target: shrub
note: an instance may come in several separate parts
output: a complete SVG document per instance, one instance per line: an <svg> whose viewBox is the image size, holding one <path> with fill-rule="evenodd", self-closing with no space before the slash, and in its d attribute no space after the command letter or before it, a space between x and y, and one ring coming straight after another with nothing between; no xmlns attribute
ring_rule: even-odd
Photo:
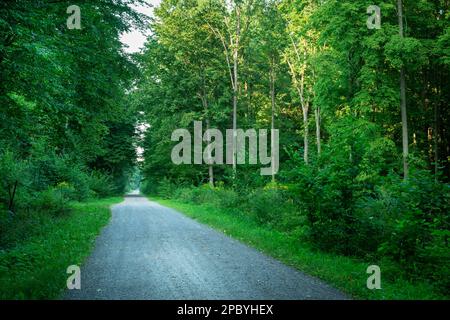
<svg viewBox="0 0 450 320"><path fill-rule="evenodd" d="M157 188L157 191L160 196L167 199L171 198L174 194L177 188L177 186L170 180L166 178L164 178L159 184Z"/></svg>
<svg viewBox="0 0 450 320"><path fill-rule="evenodd" d="M245 199L245 194L243 195L238 195L234 190L222 188L218 187L220 188L214 188L215 199L215 203L219 206L226 209L231 209L240 207L248 199Z"/></svg>
<svg viewBox="0 0 450 320"><path fill-rule="evenodd" d="M240 198L236 192L232 190L221 187L216 187L212 188L207 184L197 187L185 187L177 189L173 194L173 197L181 201L199 204L204 203L214 204L219 207L227 209L236 208L240 203Z"/></svg>
<svg viewBox="0 0 450 320"><path fill-rule="evenodd" d="M387 194L383 193L379 199L368 197L362 199L356 204L355 215L355 233L353 240L355 243L355 255L371 255L376 254L379 247L386 238L389 233L392 232L390 222L398 205L396 199Z"/></svg>
<svg viewBox="0 0 450 320"><path fill-rule="evenodd" d="M53 216L59 216L70 213L70 207L67 199L64 195L64 191L60 188L56 187L56 188L51 187L46 190L37 194L31 204L31 208L29 209Z"/></svg>
<svg viewBox="0 0 450 320"><path fill-rule="evenodd" d="M14 154L8 150L4 152L0 153L0 203L7 209L11 211L15 211L15 204L17 201L17 195L20 189L25 185L28 178L29 168L28 162L22 161L16 158Z"/></svg>
<svg viewBox="0 0 450 320"><path fill-rule="evenodd" d="M354 183L355 171L353 167L346 164L348 160L343 157L334 159L332 163L327 163L327 166L312 165L308 166L302 165L297 167L292 173L294 182L291 188L287 191L292 199L299 212L305 213L302 217L306 218L307 227L309 231L310 241L314 246L321 250L330 251L347 254L354 254L356 245L351 241L356 232L355 227L354 202L358 189L358 185Z"/></svg>
<svg viewBox="0 0 450 320"><path fill-rule="evenodd" d="M450 217L450 185L436 182L433 176L425 171L416 171L406 182L399 182L394 179L387 183L383 187L384 192L379 200L386 204L385 198L390 197L395 199L393 206L380 209L390 214L390 218L387 229L389 231L379 249L380 253L402 264L405 272L423 277L435 279L443 287L448 287L448 277L443 277L443 273L448 275L448 267L450 260L450 251L448 250Z"/></svg>
<svg viewBox="0 0 450 320"><path fill-rule="evenodd" d="M89 177L89 186L90 190L92 190L96 196L100 197L104 197L113 196L115 193L115 189L110 176L109 176L98 171L92 171Z"/></svg>
<svg viewBox="0 0 450 320"><path fill-rule="evenodd" d="M90 187L90 177L86 170L80 166L73 164L66 156L61 158L57 158L57 173L56 184L67 181L73 187L73 191L70 195L70 199L81 201L94 197L94 193Z"/></svg>
<svg viewBox="0 0 450 320"><path fill-rule="evenodd" d="M157 194L157 187L153 182L148 180L143 180L141 186L140 191L144 194L150 195L154 195Z"/></svg>
<svg viewBox="0 0 450 320"><path fill-rule="evenodd" d="M269 190L257 190L252 193L249 197L248 207L250 211L255 217L258 222L262 224L278 224L281 220L282 211L284 200L281 194L278 190L271 189Z"/></svg>
<svg viewBox="0 0 450 320"><path fill-rule="evenodd" d="M208 184L204 184L199 187L195 188L194 189L194 202L197 203L210 203L212 204L217 203L218 197L218 196L214 188L213 188Z"/></svg>
<svg viewBox="0 0 450 320"><path fill-rule="evenodd" d="M176 190L173 197L176 199L177 199L184 202L193 203L194 201L195 193L193 187L183 187L185 188L180 188Z"/></svg>

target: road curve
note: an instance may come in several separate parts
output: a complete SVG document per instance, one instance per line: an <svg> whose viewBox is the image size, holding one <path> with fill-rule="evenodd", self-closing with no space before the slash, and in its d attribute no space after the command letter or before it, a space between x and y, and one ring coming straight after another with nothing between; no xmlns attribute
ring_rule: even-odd
<svg viewBox="0 0 450 320"><path fill-rule="evenodd" d="M260 300L283 299L348 299L347 296L319 280L295 270L247 246L185 216L172 209L162 206L143 197L129 195L122 203L112 207L112 219L97 238L94 251L81 268L81 290L66 290L63 299L210 299L237 299Z"/></svg>

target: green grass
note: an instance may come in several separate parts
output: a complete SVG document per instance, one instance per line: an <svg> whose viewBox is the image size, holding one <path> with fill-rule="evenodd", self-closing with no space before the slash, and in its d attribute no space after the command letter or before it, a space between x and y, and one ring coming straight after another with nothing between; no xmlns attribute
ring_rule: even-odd
<svg viewBox="0 0 450 320"><path fill-rule="evenodd" d="M70 205L72 209L70 213L61 217L44 219L39 226L41 232L28 238L15 246L7 250L0 251L0 299L54 299L59 297L65 288L68 275L66 271L69 265L76 265L80 266L92 250L95 239L102 227L108 223L111 214L109 208L112 204L120 202L122 198L111 198L91 201L83 203L74 203Z"/></svg>
<svg viewBox="0 0 450 320"><path fill-rule="evenodd" d="M438 293L431 284L423 281L414 282L400 277L401 271L398 267L387 261L362 261L347 257L320 252L301 242L294 236L259 225L249 217L243 214L235 215L207 204L200 205L152 197L161 204L171 207L200 222L211 226L219 231L253 247L297 269L321 279L346 293L356 299L444 299L448 298ZM365 284L369 275L366 272L367 267L373 264L379 265L381 269L381 290L369 290Z"/></svg>

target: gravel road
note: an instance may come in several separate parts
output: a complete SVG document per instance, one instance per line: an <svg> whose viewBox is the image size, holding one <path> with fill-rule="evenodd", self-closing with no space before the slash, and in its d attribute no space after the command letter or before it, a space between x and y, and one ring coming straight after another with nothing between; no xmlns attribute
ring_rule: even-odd
<svg viewBox="0 0 450 320"><path fill-rule="evenodd" d="M185 216L172 209L162 206L143 197L129 195L122 203L112 207L112 219L98 237L92 254L81 268L81 290L69 290L64 294L63 299L250 299L270 300L275 299L348 299L347 296L319 280L295 270L247 246Z"/></svg>

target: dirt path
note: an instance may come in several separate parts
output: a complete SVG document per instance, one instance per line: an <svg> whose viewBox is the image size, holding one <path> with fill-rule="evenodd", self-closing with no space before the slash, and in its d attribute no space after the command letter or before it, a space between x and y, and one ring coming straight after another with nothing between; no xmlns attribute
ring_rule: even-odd
<svg viewBox="0 0 450 320"><path fill-rule="evenodd" d="M189 218L173 210L138 196L128 196L123 203L113 207L111 221L98 238L92 254L81 269L81 290L66 291L64 299L347 299L345 295L317 279L297 271L243 244Z"/></svg>

